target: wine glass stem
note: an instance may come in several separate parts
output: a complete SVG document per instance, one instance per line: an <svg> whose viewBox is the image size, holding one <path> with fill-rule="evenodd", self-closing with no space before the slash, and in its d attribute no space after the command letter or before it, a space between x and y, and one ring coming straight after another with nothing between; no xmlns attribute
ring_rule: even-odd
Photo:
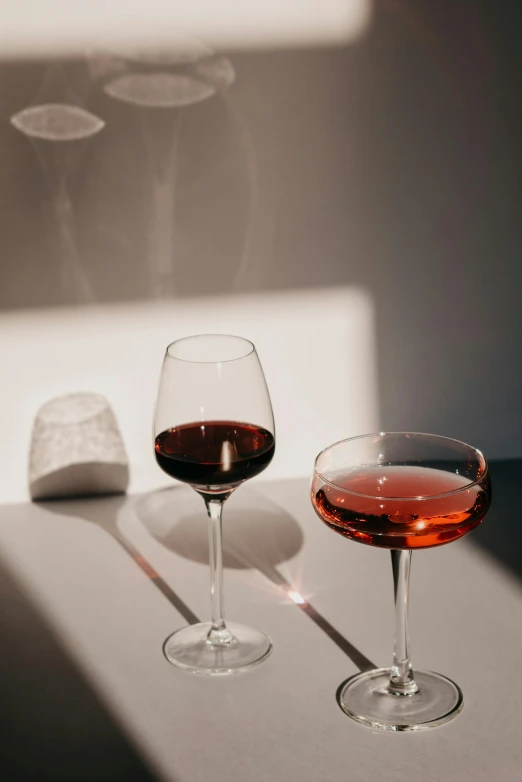
<svg viewBox="0 0 522 782"><path fill-rule="evenodd" d="M222 532L222 520L223 500L211 499L204 499L209 517L209 550L211 585L211 629L208 635L208 640L212 643L224 645L231 642L233 636L226 627L224 615L223 584Z"/></svg>
<svg viewBox="0 0 522 782"><path fill-rule="evenodd" d="M395 619L395 638L393 662L388 690L395 695L411 695L419 691L415 681L409 653L408 618L409 586L412 550L391 550L392 564L394 583Z"/></svg>

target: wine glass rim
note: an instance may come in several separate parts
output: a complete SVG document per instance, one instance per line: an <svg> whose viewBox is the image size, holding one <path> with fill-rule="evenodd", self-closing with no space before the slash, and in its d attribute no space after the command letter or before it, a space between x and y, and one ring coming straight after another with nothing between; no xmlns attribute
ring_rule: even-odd
<svg viewBox="0 0 522 782"><path fill-rule="evenodd" d="M175 340L168 344L166 350L166 356L173 359L187 363L202 364L215 364L228 363L244 359L255 352L255 344L246 338L231 334L215 333L205 333L186 336ZM246 352L232 358L223 359L207 360L185 358L175 355L171 352L171 348L180 343L192 340L196 340L215 337L235 340L244 343L247 348Z"/></svg>
<svg viewBox="0 0 522 782"><path fill-rule="evenodd" d="M314 473L330 486L346 494L371 499L378 499L388 501L413 501L435 499L459 494L483 482L489 471L488 462L481 451L465 442L457 439L441 435L427 433L403 431L387 432L381 431L342 439L326 447L317 455L314 465ZM484 462L484 472L476 479L456 489L446 492L406 497L374 495L357 492L342 487L328 479L321 473L317 467L318 462L322 455L328 451L342 444L354 441L376 437L396 436L399 435L414 435L418 437L430 437L435 439L446 440L463 446L474 452Z"/></svg>

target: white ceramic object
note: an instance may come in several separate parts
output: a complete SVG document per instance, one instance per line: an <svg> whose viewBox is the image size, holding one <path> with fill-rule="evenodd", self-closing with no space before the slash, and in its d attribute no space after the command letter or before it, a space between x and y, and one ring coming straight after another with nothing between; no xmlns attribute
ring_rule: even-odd
<svg viewBox="0 0 522 782"><path fill-rule="evenodd" d="M55 397L43 405L37 412L32 433L29 464L29 487L32 500L67 496L84 496L125 492L129 479L129 468L122 437L113 411L105 397L95 393L73 393Z"/></svg>

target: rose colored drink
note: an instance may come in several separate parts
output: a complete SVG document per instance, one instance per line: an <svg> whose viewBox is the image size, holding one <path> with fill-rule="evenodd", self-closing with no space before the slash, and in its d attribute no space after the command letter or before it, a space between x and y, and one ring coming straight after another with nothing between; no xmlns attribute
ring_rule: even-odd
<svg viewBox="0 0 522 782"><path fill-rule="evenodd" d="M311 492L311 500L316 513L327 526L347 538L373 546L391 549L395 611L395 641L391 666L363 671L347 680L338 695L340 706L351 718L374 729L397 731L419 730L438 726L454 718L462 709L463 695L457 684L448 678L432 671L414 670L409 653L408 616L409 588L412 550L438 546L459 539L483 521L491 503L491 487L486 459L480 451L463 442L442 436L411 432L381 432L345 439L322 450L315 461Z"/></svg>
<svg viewBox="0 0 522 782"><path fill-rule="evenodd" d="M329 476L329 481L315 480L312 492L312 502L315 510L325 524L340 534L357 541L376 546L394 549L412 549L432 547L458 539L481 523L489 507L491 494L489 476L485 476L481 482L470 484L469 478L446 470L423 467L394 465L386 466L359 467L346 472Z"/></svg>

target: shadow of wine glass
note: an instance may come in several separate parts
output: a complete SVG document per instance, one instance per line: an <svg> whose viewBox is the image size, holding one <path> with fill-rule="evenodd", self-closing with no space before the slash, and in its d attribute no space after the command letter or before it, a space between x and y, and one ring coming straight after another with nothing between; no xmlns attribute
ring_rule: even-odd
<svg viewBox="0 0 522 782"><path fill-rule="evenodd" d="M182 486L151 492L134 498L123 495L41 501L38 505L48 512L82 519L101 528L121 546L189 624L198 623L199 619L177 593L158 573L128 538L122 528L123 510L130 507L149 534L166 548L189 560L204 564L209 562L206 518L202 500L192 489ZM304 535L299 523L282 508L264 496L246 487L241 495L234 495L228 500L224 518L224 534L223 559L225 567L240 569L256 569L290 597L296 594L291 583L276 566L286 563L301 551L304 541ZM293 601L352 661L362 672L376 667L361 651L354 646L303 597L302 602Z"/></svg>
<svg viewBox="0 0 522 782"><path fill-rule="evenodd" d="M231 496L224 509L223 532L223 563L225 567L237 569L256 569L289 596L295 603L352 661L362 672L376 667L363 653L349 642L338 630L295 590L292 584L277 567L289 561L301 551L305 538L300 525L288 512L263 495L245 486L242 492ZM207 521L202 499L189 487L176 487L144 495L134 507L142 524L156 540L168 549L185 558L203 564L209 564Z"/></svg>
<svg viewBox="0 0 522 782"><path fill-rule="evenodd" d="M293 558L302 549L304 537L301 527L287 512L265 497L245 488L241 495L233 495L228 501L224 509L223 532L223 563L225 567L236 569L258 569L271 580L280 583L283 578L274 567ZM145 495L137 501L135 509L142 524L155 539L168 549L187 559L203 564L209 564L208 545L208 528L204 506L201 498L187 487L176 487Z"/></svg>

